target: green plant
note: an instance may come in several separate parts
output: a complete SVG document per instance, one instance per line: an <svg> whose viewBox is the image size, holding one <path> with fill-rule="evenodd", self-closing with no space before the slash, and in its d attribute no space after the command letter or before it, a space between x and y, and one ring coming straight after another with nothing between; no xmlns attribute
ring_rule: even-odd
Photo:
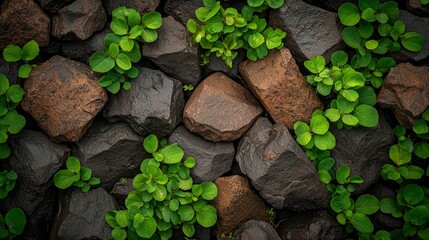
<svg viewBox="0 0 429 240"><path fill-rule="evenodd" d="M191 84L185 84L183 87L184 91L190 91L194 90L194 86Z"/></svg>
<svg viewBox="0 0 429 240"><path fill-rule="evenodd" d="M220 236L221 239L228 240L235 240L235 238L232 232L231 232L227 234L226 233L222 233Z"/></svg>
<svg viewBox="0 0 429 240"><path fill-rule="evenodd" d="M114 240L133 239L168 239L172 237L172 229L181 227L184 234L188 237L193 237L195 230L193 224L196 222L205 227L212 227L217 221L216 209L211 205L206 202L213 199L217 196L217 189L215 184L210 182L206 182L199 184L194 184L190 174L190 169L195 166L195 158L189 157L182 161L184 154L183 150L176 144L166 145L164 140L160 149L158 140L155 135L151 134L144 139L143 145L145 150L152 154L152 158L145 159L140 166L141 173L136 176L133 181L134 191L129 194L125 201L126 210L114 211L109 211L105 216L107 223L113 228L112 235Z"/></svg>
<svg viewBox="0 0 429 240"><path fill-rule="evenodd" d="M322 111L315 111L312 116L310 122L310 127L307 123L300 121L296 122L294 125L295 134L297 135L297 142L301 145L306 149L311 149L314 147L321 150L327 150L335 148L336 141L334 136L329 130L329 123L324 115Z"/></svg>
<svg viewBox="0 0 429 240"><path fill-rule="evenodd" d="M100 184L100 179L92 176L92 170L88 168L81 165L79 159L71 156L67 159L66 164L67 169L58 171L54 177L54 182L56 187L60 189L65 189L71 187L72 185L76 187L81 188L83 192L88 192L92 186Z"/></svg>
<svg viewBox="0 0 429 240"><path fill-rule="evenodd" d="M18 208L13 208L8 211L4 218L0 213L0 239L6 239L8 240L20 235L23 233L25 225L26 225L26 218L24 213L22 209Z"/></svg>
<svg viewBox="0 0 429 240"><path fill-rule="evenodd" d="M425 5L429 4L429 0L421 0L419 1L421 5Z"/></svg>
<svg viewBox="0 0 429 240"><path fill-rule="evenodd" d="M6 198L9 192L15 187L15 183L17 178L17 176L16 172L12 170L10 171L5 170L1 172L0 173L0 199L2 199Z"/></svg>
<svg viewBox="0 0 429 240"><path fill-rule="evenodd" d="M253 14L255 9L249 6L245 6L240 14L235 8L230 8L224 9L219 1L211 0L204 0L204 7L199 8L194 12L199 22L191 18L187 24L187 28L192 34L193 43L198 43L203 49L207 50L203 55L203 62L207 64L210 53L215 53L217 57L222 58L227 66L231 68L233 61L237 55L237 50L243 48L247 50L247 56L250 60L255 61L263 58L268 55L269 50L283 47L282 39L286 36L286 33L279 29L267 28L267 24L266 20ZM284 1L277 0L257 1L249 0L253 5L266 6L264 4L277 6Z"/></svg>
<svg viewBox="0 0 429 240"><path fill-rule="evenodd" d="M266 10L266 9L270 8L275 9L279 8L284 5L284 0L247 0L248 5L255 10L260 11Z"/></svg>
<svg viewBox="0 0 429 240"><path fill-rule="evenodd" d="M147 43L154 42L158 36L156 29L160 28L162 24L162 18L160 13L156 12L151 12L147 13L142 16L135 9L123 7L119 7L112 11L112 21L109 26L114 33L108 33L104 40L104 46L105 50L96 52L90 57L89 64L93 71L106 74L99 79L99 85L106 88L109 92L115 94L119 91L122 83L125 91L131 88L131 84L129 80L138 77L140 71L135 67L131 63L137 63L141 58L139 42Z"/></svg>
<svg viewBox="0 0 429 240"><path fill-rule="evenodd" d="M17 62L22 60L25 64L20 66L18 72L18 76L21 78L28 78L32 70L36 65L30 65L29 62L36 58L39 54L39 46L37 42L33 40L32 40L27 43L21 48L18 46L9 44L3 51L3 55L4 59L8 62Z"/></svg>

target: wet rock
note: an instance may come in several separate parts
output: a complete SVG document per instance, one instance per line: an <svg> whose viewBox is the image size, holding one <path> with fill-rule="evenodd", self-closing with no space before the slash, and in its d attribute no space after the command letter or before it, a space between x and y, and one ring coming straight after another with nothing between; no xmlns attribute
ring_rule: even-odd
<svg viewBox="0 0 429 240"><path fill-rule="evenodd" d="M107 21L107 16L102 4L101 0L77 0L70 4L60 9L57 15L53 17L52 30L52 35L57 38L63 40L84 40L89 38L93 33L102 29Z"/></svg>
<svg viewBox="0 0 429 240"><path fill-rule="evenodd" d="M389 214L385 214L380 211L377 211L376 213L370 216L371 220L375 226L377 226L379 229L388 230L402 229L404 222L402 218L395 218L391 215ZM388 187L382 184L378 183L377 182L368 192L378 198L380 201L385 198L391 198L396 200L396 195L395 191Z"/></svg>
<svg viewBox="0 0 429 240"><path fill-rule="evenodd" d="M245 51L238 51L238 56L234 59L233 63L232 68L229 68L222 59L213 54L210 55L209 62L205 67L204 65L203 72L204 76L207 76L212 74L216 72L221 72L231 77L238 77L238 72L239 64L244 61L243 60L245 56Z"/></svg>
<svg viewBox="0 0 429 240"><path fill-rule="evenodd" d="M396 117L400 124L406 127L411 128L414 123L419 119L419 115L429 106L429 66L424 66L416 67L409 63L402 63L391 69L387 76L385 78L384 83L377 97L378 104L382 107L392 109Z"/></svg>
<svg viewBox="0 0 429 240"><path fill-rule="evenodd" d="M343 45L341 31L341 24L338 19L337 13L331 12L325 10L306 3L301 0L288 0L281 8L271 11L270 17L270 23L273 27L281 29L287 33L285 44L290 50L297 61L301 63L310 58L317 55L321 55L329 60L331 54L335 51L340 49Z"/></svg>
<svg viewBox="0 0 429 240"><path fill-rule="evenodd" d="M4 0L1 2L0 23L0 49L2 49L9 44L14 44L22 46L31 40L34 40L42 47L49 45L50 35L50 19L33 0L22 0L18 1L14 0Z"/></svg>
<svg viewBox="0 0 429 240"><path fill-rule="evenodd" d="M198 0L167 0L167 1L164 7L164 11L169 15L171 15L178 21L183 25L185 26L190 18L196 19L195 14L195 10L200 7L204 6L202 1Z"/></svg>
<svg viewBox="0 0 429 240"><path fill-rule="evenodd" d="M286 47L281 49L271 51L267 57L256 62L246 61L240 64L239 70L247 84L252 91L262 103L275 122L283 124L289 129L293 129L293 124L298 121L309 122L312 114L315 110L321 108L322 104L313 88L307 82L304 76L303 77L290 52Z"/></svg>
<svg viewBox="0 0 429 240"><path fill-rule="evenodd" d="M382 115L380 115L378 127L372 128L358 127L348 130L344 129L340 130L336 128L332 128L332 132L336 139L336 146L331 152L334 159L336 160L338 167L344 165L351 167L351 175L355 175L361 177L364 181L363 183L358 185L354 194L359 195L363 193L379 180L381 169L383 165L390 162L389 153L390 146L394 144L396 141L392 130Z"/></svg>
<svg viewBox="0 0 429 240"><path fill-rule="evenodd" d="M108 105L106 116L111 122L124 121L131 125L134 130L141 135L145 135L153 133L160 137L165 137L171 134L176 126L180 123L184 104L182 85L178 80L169 77L160 71L146 68L139 68L140 74L137 78L133 80L131 89L127 91L121 91L113 97Z"/></svg>
<svg viewBox="0 0 429 240"><path fill-rule="evenodd" d="M147 157L142 146L143 138L132 130L126 123L117 123L111 124L103 122L96 122L94 125L81 140L76 143L76 149L74 149L74 155L80 159L81 164L92 169L93 176L101 179L101 187L108 189L112 188L115 183L122 178L133 177L139 173L139 168L142 161Z"/></svg>
<svg viewBox="0 0 429 240"><path fill-rule="evenodd" d="M415 14L424 16L425 14L428 15L429 13L429 5L422 5L420 2L420 0L407 0L406 3L407 8L410 12L415 13Z"/></svg>
<svg viewBox="0 0 429 240"><path fill-rule="evenodd" d="M194 182L199 183L207 181L214 181L225 173L231 170L231 166L234 159L235 151L233 143L229 142L214 143L206 140L197 135L190 132L184 127L180 125L169 138L169 143L178 143L185 152L185 158L190 156L195 157L196 163L195 167L191 169L191 175Z"/></svg>
<svg viewBox="0 0 429 240"><path fill-rule="evenodd" d="M214 182L218 189L218 194L213 203L217 210L218 220L217 218L216 233L218 237L218 240L222 233L228 235L231 233L241 224L251 219L268 222L269 220L268 208L260 197L254 193L252 191L246 178L235 175L236 176L222 177Z"/></svg>
<svg viewBox="0 0 429 240"><path fill-rule="evenodd" d="M241 139L237 150L236 159L240 166L241 171L250 178L252 184L259 193L269 204L278 209L286 208L299 211L311 209L320 209L328 206L329 201L326 186L320 182L316 169L296 141L283 124L271 124L269 120L265 118L259 118L246 134Z"/></svg>
<svg viewBox="0 0 429 240"><path fill-rule="evenodd" d="M145 1L139 0L102 0L108 15L111 16L112 11L118 7L123 6L137 10L141 14L152 11L155 11L158 6L160 2L160 0L143 0Z"/></svg>
<svg viewBox="0 0 429 240"><path fill-rule="evenodd" d="M219 72L211 75L198 85L185 107L184 112L184 122L187 128L192 132L198 133L204 138L213 142L228 141L233 141L238 139L243 135L256 119L263 111L256 100L248 90L225 75Z"/></svg>
<svg viewBox="0 0 429 240"><path fill-rule="evenodd" d="M105 239L111 237L111 233L112 229L108 226L104 219L105 213L111 210L118 210L117 204L114 198L102 188L97 188L85 193L78 189L71 190L60 203L61 205L57 214L57 218L54 223L53 234L56 239L67 240L101 239Z"/></svg>
<svg viewBox="0 0 429 240"><path fill-rule="evenodd" d="M125 207L125 200L130 192L134 191L135 190L133 186L133 178L122 178L122 179L115 183L111 191L111 195L115 197L115 198L119 204L121 206Z"/></svg>
<svg viewBox="0 0 429 240"><path fill-rule="evenodd" d="M44 10L53 14L57 14L60 9L65 6L71 3L76 0L41 0L40 3L42 4L40 4Z"/></svg>
<svg viewBox="0 0 429 240"><path fill-rule="evenodd" d="M60 56L54 56L33 70L29 78L26 80L24 85L25 97L21 105L24 110L31 114L45 133L55 140L77 142L91 125L94 118L101 110L107 101L107 95L104 89L98 85L98 77L91 71L89 67L78 62L64 58Z"/></svg>
<svg viewBox="0 0 429 240"><path fill-rule="evenodd" d="M269 223L262 221L250 220L243 224L235 231L234 235L236 240L281 240L276 231Z"/></svg>
<svg viewBox="0 0 429 240"><path fill-rule="evenodd" d="M282 240L331 240L344 239L347 235L344 227L340 224L337 221L328 211L322 210L324 211L308 212L303 212L296 215L282 222L277 229L278 233Z"/></svg>
<svg viewBox="0 0 429 240"><path fill-rule="evenodd" d="M19 207L23 209L26 215L27 223L22 239L48 239L49 235L50 225L54 217L54 210L56 199L56 195L53 177L57 171L61 169L70 153L70 150L65 146L51 142L43 133L24 129L19 134L10 136L10 145L12 152L10 159L0 161L0 169L14 170L18 176L15 187L5 199L1 200L0 211L3 213L12 208Z"/></svg>
<svg viewBox="0 0 429 240"><path fill-rule="evenodd" d="M184 84L190 84L197 85L201 77L200 62L197 45L191 45L191 37L189 32L186 27L177 22L173 17L170 16L163 19L163 23L161 27L158 31L158 38L155 42L142 45L142 56L146 57L153 61L162 71L174 77L179 80Z"/></svg>

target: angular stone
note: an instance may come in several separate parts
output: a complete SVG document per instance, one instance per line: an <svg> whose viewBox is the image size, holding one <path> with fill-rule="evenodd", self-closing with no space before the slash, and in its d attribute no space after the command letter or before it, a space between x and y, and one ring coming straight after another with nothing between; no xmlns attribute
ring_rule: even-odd
<svg viewBox="0 0 429 240"><path fill-rule="evenodd" d="M203 67L203 76L207 76L212 74L216 72L221 72L231 77L235 78L239 78L239 74L238 72L239 64L244 61L243 60L245 56L245 51L238 51L238 54L234 60L232 66L232 68L229 68L222 59L218 57L214 54L211 54L209 59L209 63Z"/></svg>
<svg viewBox="0 0 429 240"><path fill-rule="evenodd" d="M8 79L10 85L17 84L22 85L23 82L21 78L18 78L18 74L19 64L17 63L12 63L6 62L1 56L0 58L0 73L4 74Z"/></svg>
<svg viewBox="0 0 429 240"><path fill-rule="evenodd" d="M189 32L186 27L182 25L171 16L170 16L163 19L163 23L161 27L158 31L158 38L155 42L142 45L142 56L146 57L154 62L162 71L179 80L184 84L190 84L197 85L201 77L200 62L197 45L191 45L191 37Z"/></svg>
<svg viewBox="0 0 429 240"><path fill-rule="evenodd" d="M40 4L45 11L55 14L57 14L60 9L65 6L71 3L76 0L41 0L40 3Z"/></svg>
<svg viewBox="0 0 429 240"><path fill-rule="evenodd" d="M14 44L22 46L31 40L34 40L42 47L49 45L50 35L50 19L33 0L3 0L1 4L0 21L0 49L2 49L9 44Z"/></svg>
<svg viewBox="0 0 429 240"><path fill-rule="evenodd" d="M404 222L403 218L395 218L391 215L390 214L386 214L380 211L377 211L376 213L370 216L370 218L374 225L378 227L380 229L391 230L398 229L402 229ZM373 195L378 199L381 200L385 198L391 198L396 200L396 195L395 191L388 187L380 183L376 183L369 191L369 193Z"/></svg>
<svg viewBox="0 0 429 240"><path fill-rule="evenodd" d="M359 195L369 189L373 184L379 180L381 170L383 165L390 162L389 153L390 146L394 144L396 141L392 130L382 115L379 116L379 125L373 128L357 127L349 130L332 128L332 132L336 139L336 146L331 152L333 157L336 161L337 166L349 166L351 170L351 175L355 175L360 177L365 181L361 184L357 185L354 194Z"/></svg>
<svg viewBox="0 0 429 240"><path fill-rule="evenodd" d="M402 63L391 69L387 76L385 78L384 83L377 97L378 104L382 107L391 109L395 115L400 124L409 128L419 119L419 115L424 112L429 105L429 66L422 66L418 67L408 63Z"/></svg>
<svg viewBox="0 0 429 240"><path fill-rule="evenodd" d="M121 6L123 6L137 10L141 14L152 11L155 11L158 6L160 2L160 0L143 0L145 1L139 0L103 0L103 3L105 7L107 13L110 17L113 10Z"/></svg>
<svg viewBox="0 0 429 240"><path fill-rule="evenodd" d="M114 196L120 206L125 207L125 200L130 192L134 191L135 190L133 186L133 178L124 178L115 183L110 193L113 197Z"/></svg>
<svg viewBox="0 0 429 240"><path fill-rule="evenodd" d="M204 138L213 142L228 141L233 141L239 139L250 127L256 119L263 111L259 104L249 91L222 73L218 72L211 75L198 85L185 107L184 112L184 122L187 128L192 132L198 133Z"/></svg>
<svg viewBox="0 0 429 240"><path fill-rule="evenodd" d="M422 5L420 2L420 0L407 0L406 3L407 10L416 14L424 16L425 14L428 15L429 13L429 5Z"/></svg>
<svg viewBox="0 0 429 240"><path fill-rule="evenodd" d="M292 217L284 221L282 221L277 230L282 240L331 240L344 239L347 234L344 227L334 218L330 214L328 211L324 210L323 211L309 212L305 212L299 213Z"/></svg>
<svg viewBox="0 0 429 240"><path fill-rule="evenodd" d="M184 127L180 125L169 138L169 143L178 143L180 147L184 150L185 158L191 156L195 158L196 162L195 167L191 169L191 175L195 183L199 183L207 181L214 181L225 173L231 170L231 166L234 159L235 150L232 142L228 142L214 143L206 140L197 135L190 132Z"/></svg>
<svg viewBox="0 0 429 240"><path fill-rule="evenodd" d="M271 51L267 57L256 62L246 61L240 64L239 70L247 84L252 91L262 103L275 122L283 124L289 129L293 129L293 124L298 121L309 122L312 114L315 110L321 108L322 104L319 99L315 91L307 82L305 78L301 73L289 50L285 48Z"/></svg>
<svg viewBox="0 0 429 240"><path fill-rule="evenodd" d="M236 240L281 240L273 226L268 223L263 221L249 220L243 224L235 231L234 235Z"/></svg>
<svg viewBox="0 0 429 240"><path fill-rule="evenodd" d="M202 1L198 0L167 0L164 7L164 11L169 15L171 15L178 21L183 25L186 26L189 19L194 18L192 19L196 19L195 14L195 10L200 7L204 6Z"/></svg>
<svg viewBox="0 0 429 240"><path fill-rule="evenodd" d="M107 21L107 16L102 4L101 0L77 0L72 3L60 9L57 15L53 17L52 31L52 35L57 38L63 40L84 40L89 38L93 33L102 29Z"/></svg>
<svg viewBox="0 0 429 240"><path fill-rule="evenodd" d="M222 233L227 235L232 232L241 224L251 219L268 222L270 218L268 212L268 208L261 198L253 192L246 178L236 175L235 176L221 177L214 182L218 189L218 196L213 200L213 204L217 210L218 220L217 218L216 234L219 238Z"/></svg>
<svg viewBox="0 0 429 240"><path fill-rule="evenodd" d="M311 209L320 209L328 206L329 202L328 193L324 184L320 182L317 171L313 164L283 124L271 124L269 120L265 118L259 118L246 134L241 139L237 150L236 159L240 166L241 171L250 178L252 184L259 193L269 204L278 209L286 208L299 211Z"/></svg>
<svg viewBox="0 0 429 240"><path fill-rule="evenodd" d="M96 122L94 125L81 140L76 143L76 147L73 152L75 156L79 158L82 165L91 168L94 176L101 179L101 186L107 189L111 189L116 182L122 178L133 177L139 173L139 168L142 160L149 156L146 155L142 146L143 138L132 130L127 124L122 122L111 124L103 122Z"/></svg>
<svg viewBox="0 0 429 240"><path fill-rule="evenodd" d="M68 141L75 142L80 139L91 125L94 118L102 109L107 101L107 95L104 89L98 85L98 77L91 71L89 67L78 62L64 58L60 56L54 56L33 70L29 78L25 81L24 85L25 97L21 105L23 109L31 114L37 122L40 127L52 138L59 141Z"/></svg>
<svg viewBox="0 0 429 240"><path fill-rule="evenodd" d="M325 59L330 59L330 55L335 51L341 48L343 45L341 30L342 28L337 16L337 13L331 12L306 3L301 0L287 0L281 8L271 11L270 18L270 25L276 28L280 28L287 33L285 43L288 47L297 61L301 63L310 58L317 55L321 55L325 57Z"/></svg>
<svg viewBox="0 0 429 240"><path fill-rule="evenodd" d="M8 210L15 207L19 207L23 209L26 215L27 223L22 239L49 239L49 235L50 225L54 217L55 204L56 200L56 193L53 180L53 177L57 171L61 169L70 153L70 150L65 146L51 142L43 133L24 129L18 135L11 135L9 143L12 153L10 159L0 161L0 169L14 170L18 176L15 187L5 199L1 200L0 208L0 212L4 213Z"/></svg>
<svg viewBox="0 0 429 240"><path fill-rule="evenodd" d="M121 91L112 98L108 105L106 112L106 116L111 122L124 121L131 125L134 130L141 135L146 135L150 133L154 133L159 137L165 137L171 134L176 126L180 123L184 104L182 85L178 80L166 76L163 72L146 68L139 67L140 75L132 81L132 86L130 90L126 91Z"/></svg>
<svg viewBox="0 0 429 240"><path fill-rule="evenodd" d="M118 210L117 204L114 198L102 188L95 188L86 193L83 192L79 189L74 189L68 193L60 203L59 211L55 220L52 234L50 235L55 237L55 239L68 240L101 239L105 239L111 237L111 229L104 219L106 212L112 210Z"/></svg>

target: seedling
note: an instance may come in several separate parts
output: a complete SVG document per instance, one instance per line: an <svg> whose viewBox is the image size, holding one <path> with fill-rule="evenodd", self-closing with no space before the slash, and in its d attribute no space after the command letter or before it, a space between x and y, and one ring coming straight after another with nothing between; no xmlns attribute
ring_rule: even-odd
<svg viewBox="0 0 429 240"><path fill-rule="evenodd" d="M27 43L21 48L19 46L10 44L3 50L3 55L4 59L8 62L15 62L22 61L26 64L20 66L18 72L18 76L21 78L28 78L32 70L37 65L30 65L29 62L35 59L39 54L39 46L37 42L33 40L31 40L31 41Z"/></svg>
<svg viewBox="0 0 429 240"><path fill-rule="evenodd" d="M58 171L54 177L54 182L56 187L60 189L66 189L72 186L74 186L82 189L83 192L88 192L92 186L100 184L100 179L92 176L92 170L88 168L81 165L79 160L75 157L69 157L66 162L67 169Z"/></svg>

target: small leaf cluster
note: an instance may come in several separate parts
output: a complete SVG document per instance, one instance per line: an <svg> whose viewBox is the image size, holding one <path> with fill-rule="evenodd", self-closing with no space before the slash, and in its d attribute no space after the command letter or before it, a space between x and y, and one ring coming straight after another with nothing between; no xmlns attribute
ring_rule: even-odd
<svg viewBox="0 0 429 240"><path fill-rule="evenodd" d="M0 159L4 159L10 156L11 152L9 147L6 142L7 142L9 134L15 134L19 133L26 123L26 119L15 110L15 109L23 99L24 95L24 91L19 84L10 85L8 79L4 74L0 73Z"/></svg>
<svg viewBox="0 0 429 240"><path fill-rule="evenodd" d="M247 0L248 5L256 11L261 12L269 8L276 9L280 8L284 4L284 0Z"/></svg>
<svg viewBox="0 0 429 240"><path fill-rule="evenodd" d="M4 218L0 213L0 239L8 240L20 235L23 233L26 223L26 218L24 213L22 209L20 208L13 208L8 211Z"/></svg>
<svg viewBox="0 0 429 240"><path fill-rule="evenodd" d="M314 147L320 150L329 150L334 148L336 144L336 140L333 134L329 130L329 123L323 112L319 110L313 113L310 121L310 125L304 122L299 121L294 124L294 131L297 136L296 141L307 150L313 149Z"/></svg>
<svg viewBox="0 0 429 240"><path fill-rule="evenodd" d="M215 184L210 182L206 182L199 184L194 184L190 174L190 169L195 166L195 158L189 157L182 161L184 154L183 150L176 144L169 145L161 141L161 148L156 136L152 134L144 139L143 145L145 150L152 154L152 158L145 159L140 166L141 173L136 176L133 181L134 191L130 193L125 200L126 210L114 211L109 211L105 216L107 223L113 228L112 232L112 236L114 240L135 239L160 239L164 240L172 238L173 232L173 228L181 228L186 237L192 237L195 232L194 224L197 223L204 227L211 227L217 222L217 211L212 205L208 204L208 200L213 200L217 195L217 188Z"/></svg>
<svg viewBox="0 0 429 240"><path fill-rule="evenodd" d="M33 40L32 40L27 43L21 48L19 46L10 44L3 50L3 55L4 59L8 62L15 62L22 61L26 64L20 66L18 72L18 76L21 78L28 78L32 70L36 65L30 65L29 62L30 61L34 60L39 54L40 50L39 51L39 46L37 42Z"/></svg>
<svg viewBox="0 0 429 240"><path fill-rule="evenodd" d="M67 159L66 164L67 169L58 171L54 177L54 183L57 188L62 189L66 189L72 186L72 185L76 187L81 188L83 192L88 192L92 186L100 184L100 179L92 176L92 169L83 166L82 167L78 158L72 156Z"/></svg>
<svg viewBox="0 0 429 240"><path fill-rule="evenodd" d="M211 0L203 0L204 6L197 9L195 13L198 23L195 19L190 19L187 24L187 28L192 34L193 43L197 43L207 52L203 55L204 63L208 63L208 57L212 52L218 57L222 58L227 66L231 68L233 61L237 55L237 51L243 48L247 50L247 55L248 59L255 61L263 58L268 55L269 50L274 49L280 49L284 45L282 41L287 34L279 29L267 28L267 21L253 14L257 9L247 6L243 7L241 14L234 8L230 8L224 9L219 1ZM249 0L253 5L264 6L265 2L270 6L277 6L284 3L278 0L257 1Z"/></svg>
<svg viewBox="0 0 429 240"><path fill-rule="evenodd" d="M131 88L131 84L129 80L138 77L140 71L135 67L131 65L140 61L141 57L139 42L148 43L154 42L157 39L158 35L156 30L162 26L162 18L160 13L156 12L151 12L147 13L142 16L135 9L123 7L119 7L112 11L112 21L109 26L113 32L106 35L104 41L104 46L105 50L96 52L90 57L89 64L93 71L106 74L99 79L99 85L106 88L109 92L115 94L119 91L122 83L125 91Z"/></svg>
<svg viewBox="0 0 429 240"><path fill-rule="evenodd" d="M15 186L16 178L17 180L17 175L15 171L11 170L9 171L5 170L1 172L0 173L0 199L2 199L6 198L9 192L12 191Z"/></svg>
<svg viewBox="0 0 429 240"><path fill-rule="evenodd" d="M183 90L186 91L193 91L194 89L194 85L190 84L184 84L183 86Z"/></svg>

